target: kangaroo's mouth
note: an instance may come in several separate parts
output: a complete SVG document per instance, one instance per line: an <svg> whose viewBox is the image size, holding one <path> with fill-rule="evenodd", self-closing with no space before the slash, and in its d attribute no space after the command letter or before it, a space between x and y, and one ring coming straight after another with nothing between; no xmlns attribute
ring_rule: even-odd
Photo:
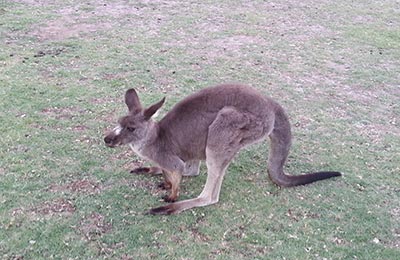
<svg viewBox="0 0 400 260"><path fill-rule="evenodd" d="M112 144L106 143L105 145L110 148L114 148L118 146L114 144Z"/></svg>

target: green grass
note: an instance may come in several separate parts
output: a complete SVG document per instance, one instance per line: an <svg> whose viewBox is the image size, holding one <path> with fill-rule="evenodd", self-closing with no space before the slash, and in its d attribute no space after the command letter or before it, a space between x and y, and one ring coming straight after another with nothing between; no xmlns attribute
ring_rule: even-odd
<svg viewBox="0 0 400 260"><path fill-rule="evenodd" d="M280 2L256 1L106 1L4 1L0 3L0 165L0 256L4 259L317 259L398 259L400 255L400 126L400 47L400 20L396 1L289 1ZM128 170L142 162L126 148L108 149L103 144L103 135L126 110L122 98L126 88L136 87L147 105L167 95L164 113L187 94L210 85L232 81L250 84L280 102L286 109L292 122L294 142L286 170L293 174L324 169L342 171L345 177L289 189L281 189L270 183L266 173L267 143L253 146L242 152L229 167L219 203L209 207L194 209L175 216L148 216L143 213L152 207L164 204L159 200L164 193L157 188L158 177L131 176ZM205 166L197 178L184 178L180 199L192 198L200 194L206 178Z"/></svg>

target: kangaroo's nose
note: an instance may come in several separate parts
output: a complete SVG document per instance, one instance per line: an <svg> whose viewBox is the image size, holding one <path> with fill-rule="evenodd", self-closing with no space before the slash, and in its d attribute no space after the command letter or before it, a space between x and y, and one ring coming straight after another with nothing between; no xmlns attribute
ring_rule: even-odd
<svg viewBox="0 0 400 260"><path fill-rule="evenodd" d="M111 144L112 140L113 140L110 136L106 136L104 139L104 141L107 145Z"/></svg>

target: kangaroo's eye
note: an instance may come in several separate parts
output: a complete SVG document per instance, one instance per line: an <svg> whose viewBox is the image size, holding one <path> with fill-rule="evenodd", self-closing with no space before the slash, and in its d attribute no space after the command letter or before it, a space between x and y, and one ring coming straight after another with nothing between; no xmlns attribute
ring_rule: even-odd
<svg viewBox="0 0 400 260"><path fill-rule="evenodd" d="M135 128L133 127L127 127L126 129L130 132L134 132L135 130Z"/></svg>

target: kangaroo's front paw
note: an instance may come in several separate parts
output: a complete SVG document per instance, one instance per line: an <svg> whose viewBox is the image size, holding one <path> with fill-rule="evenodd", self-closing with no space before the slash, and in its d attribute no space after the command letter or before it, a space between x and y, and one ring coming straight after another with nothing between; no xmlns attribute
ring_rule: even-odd
<svg viewBox="0 0 400 260"><path fill-rule="evenodd" d="M164 201L170 203L175 202L177 198L174 196L168 195L166 195L162 197Z"/></svg>
<svg viewBox="0 0 400 260"><path fill-rule="evenodd" d="M137 168L136 168L130 171L130 173L135 174L146 174L150 173L150 168L148 167L139 167Z"/></svg>
<svg viewBox="0 0 400 260"><path fill-rule="evenodd" d="M171 189L171 184L169 184L165 182L162 182L157 185L159 189L160 188L164 190L168 190Z"/></svg>

